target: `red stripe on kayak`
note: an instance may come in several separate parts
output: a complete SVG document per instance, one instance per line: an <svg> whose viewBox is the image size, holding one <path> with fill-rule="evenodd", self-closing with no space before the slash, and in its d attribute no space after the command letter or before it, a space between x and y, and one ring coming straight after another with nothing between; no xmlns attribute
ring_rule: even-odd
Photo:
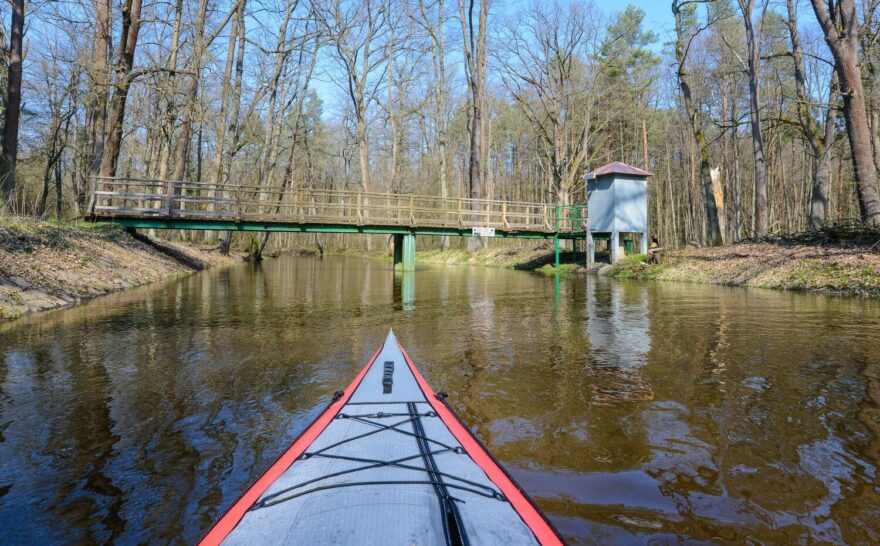
<svg viewBox="0 0 880 546"><path fill-rule="evenodd" d="M248 510L265 492L315 440L333 420L336 415L347 402L383 348L384 342L370 359L345 391L342 397L328 406L325 410L291 445L276 461L239 499L214 526L202 540L199 546L210 546L219 545L231 532L238 524Z"/></svg>
<svg viewBox="0 0 880 546"><path fill-rule="evenodd" d="M433 390L416 368L402 346L397 343L413 375L432 407L475 463L480 466L490 479L502 492L542 545L563 545L562 540L543 515L532 503L480 443L443 402L439 400Z"/></svg>

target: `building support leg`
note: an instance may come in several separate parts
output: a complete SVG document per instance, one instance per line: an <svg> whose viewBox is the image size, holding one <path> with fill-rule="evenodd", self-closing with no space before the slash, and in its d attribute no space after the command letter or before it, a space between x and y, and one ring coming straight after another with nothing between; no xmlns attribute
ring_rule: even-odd
<svg viewBox="0 0 880 546"><path fill-rule="evenodd" d="M592 266L595 261L595 243L591 233L589 230L586 232L585 247L586 261L586 265L588 268Z"/></svg>
<svg viewBox="0 0 880 546"><path fill-rule="evenodd" d="M620 232L616 231L611 232L611 237L609 241L609 248L611 255L611 264L616 264L621 257L621 248Z"/></svg>

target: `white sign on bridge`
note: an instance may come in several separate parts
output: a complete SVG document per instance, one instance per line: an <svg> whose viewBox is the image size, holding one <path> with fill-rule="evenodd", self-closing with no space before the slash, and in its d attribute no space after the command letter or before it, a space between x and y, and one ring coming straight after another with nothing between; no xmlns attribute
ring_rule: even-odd
<svg viewBox="0 0 880 546"><path fill-rule="evenodd" d="M472 236L479 237L495 237L495 228L489 227L472 227Z"/></svg>

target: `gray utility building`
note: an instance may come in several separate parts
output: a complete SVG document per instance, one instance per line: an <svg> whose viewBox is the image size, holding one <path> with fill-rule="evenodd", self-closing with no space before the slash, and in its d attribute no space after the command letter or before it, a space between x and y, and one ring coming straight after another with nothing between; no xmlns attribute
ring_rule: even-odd
<svg viewBox="0 0 880 546"><path fill-rule="evenodd" d="M619 162L614 162L589 172L586 176L588 195L588 216L591 239L607 240L612 263L618 262L628 251L634 251L637 239L642 255L648 252L648 202L647 179L653 173ZM594 245L588 244L588 252L594 252ZM595 256L588 256L591 263Z"/></svg>

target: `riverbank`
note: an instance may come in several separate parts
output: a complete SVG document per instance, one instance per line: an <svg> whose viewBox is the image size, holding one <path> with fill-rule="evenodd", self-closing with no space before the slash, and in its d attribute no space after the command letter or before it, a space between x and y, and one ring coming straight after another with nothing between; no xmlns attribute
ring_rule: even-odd
<svg viewBox="0 0 880 546"><path fill-rule="evenodd" d="M831 234L810 234L790 238L738 244L712 248L690 248L666 253L660 264L646 265L644 256L630 256L617 265L597 264L589 271L584 266L584 254L562 253L560 269L553 267L554 256L553 247L544 243L526 247L492 247L471 253L463 249L417 251L416 264L466 265L526 270L549 274L580 274L597 273L620 279L659 280L802 291L862 297L880 298L880 235L865 232L851 233L835 232ZM390 256L360 249L342 249L331 253L391 261Z"/></svg>
<svg viewBox="0 0 880 546"><path fill-rule="evenodd" d="M744 243L714 248L689 249L673 252L656 265L644 265L644 256L633 256L614 266L609 272L611 277L689 282L812 292L865 297L880 298L880 251L874 245L834 246L781 242Z"/></svg>
<svg viewBox="0 0 880 546"><path fill-rule="evenodd" d="M215 266L234 263L241 259L187 245L151 239L141 233L134 237L118 226L103 224L60 225L28 218L0 216L0 321L12 320L31 313L73 305L84 299L151 283Z"/></svg>
<svg viewBox="0 0 880 546"><path fill-rule="evenodd" d="M555 257L552 245L544 244L537 244L529 247L491 247L470 252L463 248L454 248L443 251L438 249L420 250L416 252L416 264L463 265L547 272L555 272L553 265ZM353 256L376 260L386 260L390 263L392 258L389 252L378 253L374 250L370 252L360 248L330 249L330 255ZM583 264L585 258L582 253L575 254L568 252L561 252L562 270L571 272L578 268L578 264ZM306 248L288 251L300 255L318 255L317 249Z"/></svg>
<svg viewBox="0 0 880 546"><path fill-rule="evenodd" d="M831 228L825 232L710 248L690 248L667 253L658 265L646 265L644 256L631 256L614 266L598 264L591 271L621 279L643 279L777 289L865 297L880 298L880 233L863 229ZM553 266L554 256L552 248L546 245L537 245L528 249L508 248L484 249L471 254L464 250L419 252L416 263L463 264L533 270L543 273L588 274L583 254L562 253L559 270Z"/></svg>

